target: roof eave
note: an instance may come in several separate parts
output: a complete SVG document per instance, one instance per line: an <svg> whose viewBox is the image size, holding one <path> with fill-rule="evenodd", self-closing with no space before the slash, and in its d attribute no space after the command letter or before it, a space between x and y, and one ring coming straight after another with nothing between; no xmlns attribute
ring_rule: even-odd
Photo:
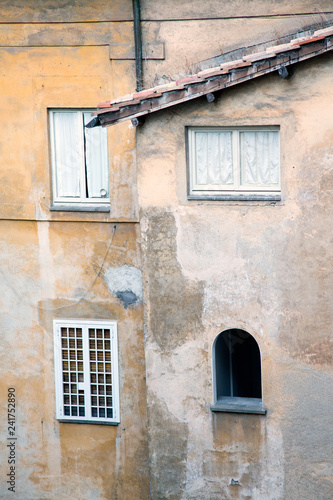
<svg viewBox="0 0 333 500"><path fill-rule="evenodd" d="M142 117L148 114L181 104L208 94L217 92L229 87L240 84L255 78L277 71L282 68L302 62L330 51L333 47L333 34L329 33L326 37L326 33L321 36L313 36L306 39L294 40L288 44L270 48L264 53L245 56L243 60L231 62L221 68L214 68L202 72L197 75L180 80L164 87L158 87L134 94L132 100L128 99L122 102L120 100L111 105L107 103L100 105L99 109L94 113L98 118L97 125L108 126L130 119Z"/></svg>

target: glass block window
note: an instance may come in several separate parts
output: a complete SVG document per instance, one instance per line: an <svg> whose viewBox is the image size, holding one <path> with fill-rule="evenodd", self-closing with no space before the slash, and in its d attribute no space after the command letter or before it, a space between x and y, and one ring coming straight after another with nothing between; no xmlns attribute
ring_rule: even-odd
<svg viewBox="0 0 333 500"><path fill-rule="evenodd" d="M249 127L233 128L211 127L192 127L187 129L188 147L189 199L205 198L218 199L280 199L280 154L279 127Z"/></svg>
<svg viewBox="0 0 333 500"><path fill-rule="evenodd" d="M87 321L73 320L54 320L55 369L57 418L62 421L67 421L101 423L107 423L114 424L119 423L119 394L118 371L117 336L116 322Z"/></svg>

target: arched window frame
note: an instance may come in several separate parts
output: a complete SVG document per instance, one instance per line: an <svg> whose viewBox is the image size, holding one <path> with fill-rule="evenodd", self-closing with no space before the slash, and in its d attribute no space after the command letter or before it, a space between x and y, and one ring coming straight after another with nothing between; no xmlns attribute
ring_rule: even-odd
<svg viewBox="0 0 333 500"><path fill-rule="evenodd" d="M243 413L266 414L267 410L263 403L262 396L262 381L261 358L261 354L259 345L254 336L244 330L236 328L232 328L224 330L218 334L214 340L212 347L213 390L214 396L214 403L211 407L212 411ZM257 349L257 353L259 356L259 364L257 361L257 368L260 372L255 371L253 375L260 378L260 397L245 397L231 394L226 396L218 394L218 382L217 378L223 376L222 373L227 371L230 378L230 386L232 387L235 381L235 377L236 377L239 382L239 372L236 376L232 374L231 345L227 346L224 350L224 354L228 351L229 360L227 367L221 366L221 359L217 359L218 357L222 358L221 353L217 356L216 349L217 343L219 339L222 339L221 334L225 338L227 333L230 340L230 335L235 334L236 331L238 335L242 335L251 343L253 348ZM246 348L244 344L243 349ZM240 344L242 342L236 342ZM217 363L220 363L218 367Z"/></svg>

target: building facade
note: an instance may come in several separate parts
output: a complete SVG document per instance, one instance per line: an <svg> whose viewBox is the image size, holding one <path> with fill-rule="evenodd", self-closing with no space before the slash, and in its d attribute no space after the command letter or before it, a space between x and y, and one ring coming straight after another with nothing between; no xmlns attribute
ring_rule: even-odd
<svg viewBox="0 0 333 500"><path fill-rule="evenodd" d="M312 4L304 0L295 5L284 2L233 2L222 6L218 3L141 1L144 86L165 103L136 128L129 121L147 106L143 94L134 92L136 81L132 2L6 2L1 8L2 109L1 132L1 220L2 346L1 355L2 417L1 495L5 499L15 492L16 498L139 499L327 499L332 497L332 252L330 224L332 217L332 105L331 4L322 0L314 12ZM127 113L126 119L110 127L85 128L89 114L110 98L103 112ZM225 78L231 83L190 99L169 99L168 84L175 94ZM254 78L245 76L265 62L273 70ZM245 75L236 83L238 60ZM281 46L297 39L293 51ZM209 69L219 67L220 75L209 76ZM312 57L299 59L306 50Z"/></svg>
<svg viewBox="0 0 333 500"><path fill-rule="evenodd" d="M24 499L50 498L149 498L148 457L141 264L133 132L126 125L114 135L108 132L106 153L109 175L106 187L99 178L90 179L87 171L87 186L78 193L72 179L83 164L87 167L95 145L100 150L101 138L83 136L84 128L80 124L84 111L93 109L106 92L117 95L128 92L135 83L132 71L133 60L111 59L114 50L127 42L132 33L131 2L86 2L65 4L57 2L5 2L1 7L2 124L1 137L1 238L2 328L1 380L2 408L1 499L13 496ZM69 418L95 418L96 405L89 417L85 408L96 389L90 386L91 395L82 400L80 384L89 382L87 372L81 382L80 358L88 349L80 349L79 339L66 354L75 367L61 378L61 363L56 380L54 321L62 321L62 327L100 326L105 328L117 326L119 378L111 389L107 363L108 350L99 376L106 376L97 391L99 397L106 397L117 389L121 392L120 413L108 419L121 422L117 425L60 423L57 417ZM7 388L16 389L15 436L7 425ZM9 464L6 445L11 437L16 437L16 464ZM15 466L15 495L9 490L10 466ZM103 407L100 419L102 424L113 406ZM133 296L125 296L129 279L132 283ZM56 396L69 404L57 409ZM70 378L70 391L64 377ZM65 176L71 174L67 185ZM107 192L100 193L101 185ZM76 320L69 325L65 320Z"/></svg>

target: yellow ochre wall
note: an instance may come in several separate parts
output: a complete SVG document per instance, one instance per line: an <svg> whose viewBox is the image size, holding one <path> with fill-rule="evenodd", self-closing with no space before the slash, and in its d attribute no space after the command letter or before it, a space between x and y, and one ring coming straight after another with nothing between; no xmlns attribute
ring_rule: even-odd
<svg viewBox="0 0 333 500"><path fill-rule="evenodd" d="M131 2L67 2L2 2L0 32L0 78L1 100L0 149L0 281L1 285L0 316L0 386L1 410L0 497L27 499L107 499L148 498L148 455L142 297L134 307L126 307L118 298L108 273L111 268L119 278L130 273L138 281L136 289L141 289L141 269L135 176L134 131L126 124L108 131L111 204L111 213L50 212L51 190L48 108L96 108L97 102L130 92L135 85L133 60L110 60L111 48L132 42ZM56 421L53 338L52 321L58 318L118 320L121 423L117 426L65 423ZM10 386L16 389L16 493L8 491L7 404L7 390ZM125 21L121 29L118 20Z"/></svg>

